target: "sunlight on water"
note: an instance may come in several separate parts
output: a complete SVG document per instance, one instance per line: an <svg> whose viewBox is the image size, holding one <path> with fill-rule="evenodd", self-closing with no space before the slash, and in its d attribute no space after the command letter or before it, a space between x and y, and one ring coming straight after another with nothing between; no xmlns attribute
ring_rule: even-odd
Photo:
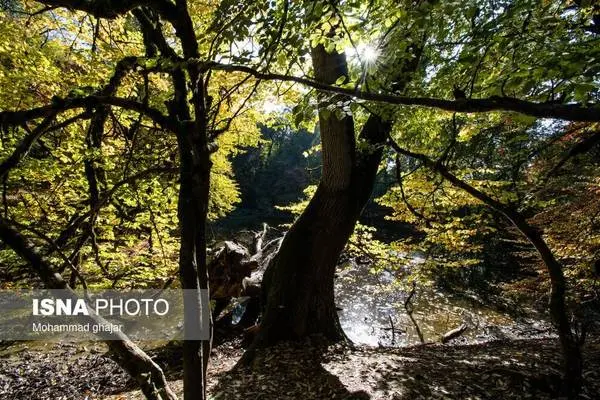
<svg viewBox="0 0 600 400"><path fill-rule="evenodd" d="M393 272L385 271L378 276L369 272L370 266L351 263L340 272L336 284L336 298L341 324L348 337L357 344L392 346L403 346L421 343L418 334L403 305L407 294L393 285L395 278ZM438 342L443 334L465 323L470 327L461 337L460 341L478 342L494 339L515 338L522 334L529 336L548 336L551 327L543 321L514 321L511 317L468 301L468 297L463 299L454 299L431 288L422 287L417 289L413 302L413 317L423 335L426 342ZM415 257L410 263L418 263L423 261Z"/></svg>

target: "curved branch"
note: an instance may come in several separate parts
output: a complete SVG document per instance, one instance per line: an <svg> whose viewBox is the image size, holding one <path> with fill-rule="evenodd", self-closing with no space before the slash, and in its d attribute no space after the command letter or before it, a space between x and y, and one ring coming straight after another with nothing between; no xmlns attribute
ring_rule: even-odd
<svg viewBox="0 0 600 400"><path fill-rule="evenodd" d="M140 6L146 6L153 9L166 19L172 22L177 20L178 14L176 7L171 1L167 0L36 0L40 3L50 6L54 8L59 7L63 7L68 9L82 11L98 18L113 19L125 14Z"/></svg>
<svg viewBox="0 0 600 400"><path fill-rule="evenodd" d="M56 116L56 113L52 113L46 117L46 119L32 131L28 132L28 134L17 147L9 157L0 164L0 178L5 178L7 174L12 168L16 167L21 160L26 156L31 149L33 145L44 133L54 131L65 127L81 119L90 118L90 114L86 111L57 124L49 126Z"/></svg>
<svg viewBox="0 0 600 400"><path fill-rule="evenodd" d="M596 131L590 136L578 143L571 147L569 150L550 171L546 174L546 180L557 173L557 171L561 169L567 161L576 156L584 153L588 151L593 148L596 144L600 142L600 130Z"/></svg>
<svg viewBox="0 0 600 400"><path fill-rule="evenodd" d="M410 212L417 218L424 221L428 224L430 223L429 219L412 206L405 194L403 182L404 177L402 175L400 169L400 156L397 152L396 157L396 180L398 183L402 200L405 205ZM406 302L405 307L406 309Z"/></svg>
<svg viewBox="0 0 600 400"><path fill-rule="evenodd" d="M263 73L251 67L240 65L232 65L213 62L201 63L201 69L210 70L208 69L235 72L243 72L262 80L277 80L298 83L325 92L344 95L363 100L390 104L436 108L448 111L468 113L499 111L512 111L531 116L543 118L552 118L571 121L577 121L600 122L600 106L596 105L585 106L580 104L558 104L550 102L540 103L532 102L509 97L494 96L482 99L468 99L448 100L436 98L401 96L361 91L324 84L313 79L274 73ZM198 62L198 60L191 60L191 62Z"/></svg>
<svg viewBox="0 0 600 400"><path fill-rule="evenodd" d="M472 196L505 215L512 220L514 216L512 210L502 203L494 199L485 193L470 185L453 174L440 162L436 162L424 154L410 151L401 147L390 137L387 142L395 152L412 158L421 161L423 165L440 174L445 179L449 181L453 185L463 190Z"/></svg>
<svg viewBox="0 0 600 400"><path fill-rule="evenodd" d="M442 163L434 161L424 154L412 152L402 148L390 137L389 144L396 152L422 161L424 165L440 174L454 186L463 190L489 207L503 214L536 249L547 270L551 284L549 310L553 321L557 326L562 349L565 379L570 386L579 385L582 358L578 342L572 330L565 302L566 283L562 267L543 237L541 232L535 227L529 224L526 218L520 211L493 198L459 178L447 169Z"/></svg>
<svg viewBox="0 0 600 400"><path fill-rule="evenodd" d="M0 164L0 178L4 178L8 172L18 164L29 152L34 144L41 136L51 124L57 114L57 111L51 111L39 125L25 137L23 141L21 142L10 156Z"/></svg>
<svg viewBox="0 0 600 400"><path fill-rule="evenodd" d="M21 142L9 157L0 164L0 178L2 178L24 158L38 139L46 132L62 127L67 126L81 118L90 115L92 119L89 129L93 136L101 136L98 132L102 130L111 104L125 106L124 108L135 109L143 114L148 115L157 122L167 123L166 117L162 116L158 110L152 109L143 103L132 102L131 100L113 97L126 74L140 64L137 57L125 57L116 64L114 73L107 84L97 91L97 95L86 98L69 97L65 100L54 96L52 105L29 110L12 112L0 112L0 128L5 128L10 125L24 125L29 134ZM60 111L85 105L86 110L78 116L66 120L52 128L50 126ZM43 116L44 120L30 133L26 126L27 121ZM94 101L101 105L95 114L91 114L92 105ZM142 107L146 111L141 111Z"/></svg>
<svg viewBox="0 0 600 400"><path fill-rule="evenodd" d="M123 333L118 331L99 334L112 352L113 358L132 378L136 380L145 396L152 400L176 400L177 396L170 389L165 375L160 366L156 363ZM9 247L18 255L27 262L31 269L39 275L47 288L65 290L67 295L76 301L78 295L70 288L68 284L49 261L43 257L35 246L4 219L0 217L0 241ZM95 313L91 313L87 318L91 323L106 324L107 322L103 317Z"/></svg>
<svg viewBox="0 0 600 400"><path fill-rule="evenodd" d="M12 225L22 230L26 230L32 233L37 237L42 240L49 245L53 252L56 252L63 261L64 267L69 267L72 272L74 273L81 283L85 293L86 297L88 288L86 281L79 269L75 266L71 260L53 240L41 231L31 226L19 223L13 220L9 221L9 225Z"/></svg>

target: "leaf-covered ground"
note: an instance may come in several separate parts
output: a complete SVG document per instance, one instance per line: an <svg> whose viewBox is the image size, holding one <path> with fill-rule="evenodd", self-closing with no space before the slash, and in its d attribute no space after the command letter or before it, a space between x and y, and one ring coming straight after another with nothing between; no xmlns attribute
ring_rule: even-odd
<svg viewBox="0 0 600 400"><path fill-rule="evenodd" d="M310 342L299 344L283 344L258 354L251 369L233 368L242 353L241 349L229 344L222 345L214 351L209 379L209 391L213 399L374 399L549 399L558 397L557 392L560 381L560 353L555 339L498 341L474 345L430 345L395 349L331 346L327 348L312 346ZM99 353L90 352L80 346L55 345L52 349L23 350L0 359L0 399L100 399L121 400L142 398L122 371L112 362ZM589 340L585 348L585 385L581 399L597 399L600 395L600 340ZM180 356L175 349L161 349L153 353L157 360L165 365L175 390L181 391L180 373L176 367Z"/></svg>
<svg viewBox="0 0 600 400"><path fill-rule="evenodd" d="M116 363L105 357L103 347L51 344L45 346L28 349L26 344L22 343L3 350L3 356L0 360L0 399L17 399L22 400L45 399L64 400L92 398L100 398L101 394L115 393L131 387L129 378Z"/></svg>
<svg viewBox="0 0 600 400"><path fill-rule="evenodd" d="M280 346L266 352L257 358L252 372L237 370L221 374L218 382L212 389L212 394L218 399L245 399L250 398L273 399L467 399L483 398L487 399L556 398L560 375L560 355L554 340L524 340L508 342L495 342L477 345L463 346L431 345L399 349L358 348L353 350L340 347L330 347L326 353L300 346ZM581 398L597 399L600 395L600 345L596 343L586 346L586 385Z"/></svg>

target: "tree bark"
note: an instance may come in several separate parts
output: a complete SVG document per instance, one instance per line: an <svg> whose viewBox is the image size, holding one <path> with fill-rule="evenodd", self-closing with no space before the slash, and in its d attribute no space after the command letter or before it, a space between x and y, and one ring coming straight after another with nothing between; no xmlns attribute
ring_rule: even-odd
<svg viewBox="0 0 600 400"><path fill-rule="evenodd" d="M179 270L182 287L187 292L184 296L184 330L186 337L183 343L184 400L201 400L206 398L206 372L211 345L212 331L212 320L210 315L201 315L209 296L202 295L209 290L206 254L206 222L210 184L211 159L208 144L207 113L206 101L207 93L204 83L204 77L197 65L190 65L186 68L187 76L183 69L177 68L171 72L174 94L173 99L167 103L170 119L176 123L176 133L180 158L180 184L178 200L178 216L180 232ZM168 4L164 7L174 7L168 14L180 41L185 58L199 58L197 42L186 1L176 0L174 4ZM158 49L166 58L177 58L176 52L163 35L160 24L155 24L144 9L138 9L133 12L141 26L147 53L153 53ZM201 330L202 318L208 320L209 340L191 340L187 334ZM190 100L189 96L188 88L193 92ZM190 108L190 103L193 108L193 117ZM160 16L166 17L163 11Z"/></svg>
<svg viewBox="0 0 600 400"><path fill-rule="evenodd" d="M192 340L187 337L183 344L184 384L184 399L197 400L206 398L206 373L211 346L212 328L212 319L210 313L202 316L202 310L207 308L203 303L208 300L208 295L203 295L203 291L207 294L209 289L206 250L206 222L210 184L210 171L211 167L210 154L207 144L205 127L201 122L183 124L178 134L178 141L181 160L180 171L180 186L178 206L178 214L181 237L179 260L180 277L183 290L196 291L197 296L184 295L184 306L185 312L184 329L185 333L197 332L206 325L201 322L201 318L208 319L209 340ZM204 114L198 118L202 119Z"/></svg>
<svg viewBox="0 0 600 400"><path fill-rule="evenodd" d="M353 166L355 158L354 123L351 115L339 119L331 113L327 116L321 104L319 115L323 159L322 178L315 194L304 211L285 236L280 249L265 274L263 281L263 291L267 292L265 313L255 344L268 345L281 340L301 338L318 332L334 342L343 339L344 335L339 322L334 302L333 283L334 272L338 256L354 228L356 209L350 190ZM335 53L328 54L321 45L312 50L313 64L317 78L327 83L333 83L341 76L347 76L346 56Z"/></svg>
<svg viewBox="0 0 600 400"><path fill-rule="evenodd" d="M368 144L361 152L356 149L354 121L352 115L344 115L341 119L326 110L327 102L322 96L319 108L319 117L323 159L322 177L315 194L304 211L285 236L279 251L270 264L263 279L263 302L265 309L259 332L244 361L249 361L255 348L268 346L282 340L296 340L312 334L322 334L327 340L338 341L347 339L340 325L334 301L334 274L339 255L346 244L371 193L382 154L382 145L391 125L372 115L365 124L360 136ZM340 77L348 75L345 55L326 52L321 44L312 50L312 56L316 79L324 83L333 83ZM335 102L347 100L345 96L335 96L331 101Z"/></svg>
<svg viewBox="0 0 600 400"><path fill-rule="evenodd" d="M385 145L393 123L375 114L371 114L361 129L358 140L362 144L358 148L353 115L344 115L340 118L325 108L330 104L349 101L354 94L330 94L331 98L326 102L325 92L321 93L319 108L319 119L323 158L322 177L315 194L304 211L295 222L285 237L278 252L265 272L262 288L264 309L260 329L253 343L240 362L247 363L252 360L256 348L268 346L282 340L294 340L313 334L321 334L331 341L347 340L340 326L334 300L334 274L339 255L350 237L364 207L370 198ZM395 74L389 78L395 83L396 90L401 93L419 64L426 32L415 29L410 35L415 35L407 51L398 53L393 47L394 40L383 46L386 64L394 66ZM326 52L322 44L311 50L315 81L327 87L348 74L347 62L344 54ZM404 37L406 33L399 30L390 36L400 35Z"/></svg>

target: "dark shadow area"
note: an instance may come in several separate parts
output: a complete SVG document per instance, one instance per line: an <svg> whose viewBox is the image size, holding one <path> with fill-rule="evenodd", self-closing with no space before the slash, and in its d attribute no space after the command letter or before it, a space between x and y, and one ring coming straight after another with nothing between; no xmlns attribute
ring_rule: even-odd
<svg viewBox="0 0 600 400"><path fill-rule="evenodd" d="M483 344L466 346L419 346L412 349L381 350L385 355L384 362L372 355L360 366L360 374L377 376L377 382L371 386L379 392L376 398L407 399L423 399L438 398L461 399L469 398L488 399L552 399L561 398L561 358L558 345L555 340L497 341ZM587 346L584 350L586 357L584 368L586 378L581 398L597 398L600 388L597 371L600 366L600 346L597 342Z"/></svg>
<svg viewBox="0 0 600 400"><path fill-rule="evenodd" d="M110 357L102 343L46 343L31 347L31 342L22 342L22 347L15 343L9 350L4 346L4 352L0 358L0 399L31 400L57 398L74 399L85 398L87 394L92 398L96 398L100 395L110 395L138 389L138 385ZM182 379L182 352L181 345L175 341L146 351L162 368L169 381Z"/></svg>
<svg viewBox="0 0 600 400"><path fill-rule="evenodd" d="M233 368L243 351L236 343L225 343L213 350L209 375L209 394L216 399L310 400L341 399L395 400L402 399L560 399L561 371L561 356L556 339L534 340L507 340L464 346L434 344L400 348L350 348L342 346L314 346L315 342L285 343L259 352L250 368ZM84 345L57 344L38 349L17 350L11 354L0 357L0 398L9 400L63 398L71 399L96 398L113 394L128 396L125 392L137 389L125 373L94 344ZM596 399L600 389L600 338L592 336L584 348L584 383L581 399ZM147 351L164 368L170 382L181 379L181 350L176 342Z"/></svg>
<svg viewBox="0 0 600 400"><path fill-rule="evenodd" d="M105 355L103 351L97 351L92 343L87 346L71 344L48 344L32 349L20 349L10 354L4 354L0 359L0 397L4 400L45 400L55 398L75 399L84 398L88 395L105 395L122 392L136 387L127 374L113 361Z"/></svg>
<svg viewBox="0 0 600 400"><path fill-rule="evenodd" d="M369 394L361 390L353 391L348 389L338 377L324 368L323 363L327 361L326 349L294 343L288 343L259 351L250 367L237 367L217 375L218 381L210 391L214 397L225 399L248 399L252 398L285 400L300 399L334 399L365 400L372 399Z"/></svg>
<svg viewBox="0 0 600 400"><path fill-rule="evenodd" d="M373 400L404 399L524 399L561 399L561 358L558 344L555 339L530 340L498 341L466 346L426 345L392 349L330 347L326 352L307 346L287 344L263 351L258 354L251 367L232 369L216 375L218 382L209 392L218 398L231 399L259 398L264 399L369 399ZM581 398L597 398L600 388L600 342L596 339L584 347L585 359L584 372L585 380Z"/></svg>

